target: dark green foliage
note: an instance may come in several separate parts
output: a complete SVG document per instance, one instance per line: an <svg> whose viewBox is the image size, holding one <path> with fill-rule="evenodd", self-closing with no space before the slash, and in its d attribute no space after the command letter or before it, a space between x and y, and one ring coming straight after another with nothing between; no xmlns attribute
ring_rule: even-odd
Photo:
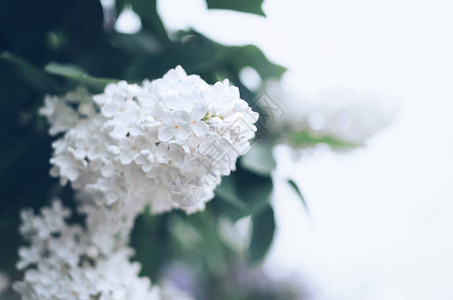
<svg viewBox="0 0 453 300"><path fill-rule="evenodd" d="M165 262L174 255L169 246L168 221L169 215L152 216L147 212L138 217L135 223L135 226L131 236L131 245L137 250L134 259L140 261L142 268L141 274L148 276L154 280L159 278L159 273L162 269Z"/></svg>
<svg viewBox="0 0 453 300"><path fill-rule="evenodd" d="M252 263L260 262L263 259L272 243L275 229L274 213L272 207L268 204L260 213L253 215L253 225L252 238L249 249L249 261Z"/></svg>
<svg viewBox="0 0 453 300"><path fill-rule="evenodd" d="M222 179L222 183L216 190L216 198L213 200L212 205L218 214L225 215L233 220L237 220L248 215L260 212L269 202L273 187L272 179L269 175L265 176L249 171L238 166L238 170L234 172L229 176Z"/></svg>
<svg viewBox="0 0 453 300"><path fill-rule="evenodd" d="M242 167L244 168L262 175L270 175L275 168L276 167L276 163L273 157L272 150L272 145L268 143L260 142L255 142L249 152L244 155L240 161Z"/></svg>
<svg viewBox="0 0 453 300"><path fill-rule="evenodd" d="M107 84L112 83L119 81L118 79L113 79L97 78L90 76L83 70L75 65L53 63L53 62L46 65L44 70L48 73L66 78L70 81L73 81L77 83L83 84L97 91L102 92Z"/></svg>
<svg viewBox="0 0 453 300"><path fill-rule="evenodd" d="M262 6L263 0L207 0L208 8L213 9L227 9L256 14L264 17L264 13L261 6Z"/></svg>
<svg viewBox="0 0 453 300"><path fill-rule="evenodd" d="M308 206L304 197L301 192L299 187L294 180L290 179L288 179L287 182L290 186L296 193L301 201L306 211L308 212Z"/></svg>

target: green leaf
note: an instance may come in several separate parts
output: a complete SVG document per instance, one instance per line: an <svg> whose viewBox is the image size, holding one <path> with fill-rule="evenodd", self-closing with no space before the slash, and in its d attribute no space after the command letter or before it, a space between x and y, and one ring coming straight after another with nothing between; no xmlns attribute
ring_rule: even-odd
<svg viewBox="0 0 453 300"><path fill-rule="evenodd" d="M287 182L294 190L299 197L302 202L302 203L304 207L307 212L309 211L307 203L300 190L298 186L294 180L290 179L288 179Z"/></svg>
<svg viewBox="0 0 453 300"><path fill-rule="evenodd" d="M228 57L231 58L231 62L236 69L239 70L246 66L249 66L255 69L264 81L265 80L271 78L279 79L285 72L286 68L271 62L268 59L264 54L258 47L251 45L245 45L247 46L230 47L228 53Z"/></svg>
<svg viewBox="0 0 453 300"><path fill-rule="evenodd" d="M268 205L273 189L273 185L272 178L268 176L259 175L253 172L248 171L244 169L238 169L235 174L234 179L236 184L237 194L241 200L247 204L248 208L245 215L254 214L259 212Z"/></svg>
<svg viewBox="0 0 453 300"><path fill-rule="evenodd" d="M257 174L244 169L238 166L238 170L229 176L222 178L222 183L215 190L216 199L213 201L213 205L218 213L229 217L234 221L246 216L261 212L268 204L273 188L273 183L271 177Z"/></svg>
<svg viewBox="0 0 453 300"><path fill-rule="evenodd" d="M228 176L223 178L221 184L217 187L215 191L216 195L225 201L238 210L243 212L247 211L248 206L237 196L237 193L234 185L233 178L232 176Z"/></svg>
<svg viewBox="0 0 453 300"><path fill-rule="evenodd" d="M11 64L17 68L21 72L24 77L31 85L37 89L45 92L49 92L49 90L55 92L60 91L61 89L57 82L52 78L36 66L28 62L28 61L21 57L12 53L5 51L0 54L0 60Z"/></svg>
<svg viewBox="0 0 453 300"><path fill-rule="evenodd" d="M118 82L120 80L116 79L97 78L89 76L85 73L85 71L77 66L69 64L60 64L52 62L46 65L45 70L47 73L63 77L70 80L80 83L84 84L91 87L96 90L101 91L104 89L107 84L112 83Z"/></svg>
<svg viewBox="0 0 453 300"><path fill-rule="evenodd" d="M293 146L298 147L305 147L314 146L318 144L323 143L330 145L333 148L351 148L356 147L361 145L351 143L337 138L329 135L324 135L326 134L321 135L309 132L309 131L304 130L290 133L289 141Z"/></svg>
<svg viewBox="0 0 453 300"><path fill-rule="evenodd" d="M262 261L269 249L272 243L274 236L275 226L274 213L272 208L269 204L260 213L252 217L253 225L252 236L249 248L249 254L248 259L251 264L255 264Z"/></svg>
<svg viewBox="0 0 453 300"><path fill-rule="evenodd" d="M140 274L158 280L160 271L164 264L172 254L169 244L168 221L169 214L151 216L148 211L139 215L135 221L135 224L131 233L130 242L135 251L135 255L132 259L139 261L142 267Z"/></svg>
<svg viewBox="0 0 453 300"><path fill-rule="evenodd" d="M259 142L255 142L252 146L249 152L248 152L241 158L240 162L241 166L246 169L261 175L270 175L275 168L276 167L276 163L273 157L272 150L272 145L267 143Z"/></svg>
<svg viewBox="0 0 453 300"><path fill-rule="evenodd" d="M86 71L79 67L75 65L69 64L60 64L52 62L45 66L45 71L49 73L58 75L66 77L77 76L82 75L86 73Z"/></svg>
<svg viewBox="0 0 453 300"><path fill-rule="evenodd" d="M250 13L262 16L265 16L263 9L262 11L262 6L263 0L206 0L209 9L225 9L238 11L243 12Z"/></svg>
<svg viewBox="0 0 453 300"><path fill-rule="evenodd" d="M226 251L225 245L219 237L219 220L217 215L212 215L208 209L193 216L186 220L185 224L191 223L200 235L202 243L198 244L196 250L199 256L201 254L208 270L213 276L220 276L225 273L228 267L226 256L225 257Z"/></svg>
<svg viewBox="0 0 453 300"><path fill-rule="evenodd" d="M121 11L127 5L131 5L132 9L140 16L142 23L143 27L151 31L153 35L163 39L164 40L168 40L168 36L164 25L157 11L157 0L117 0L117 6Z"/></svg>

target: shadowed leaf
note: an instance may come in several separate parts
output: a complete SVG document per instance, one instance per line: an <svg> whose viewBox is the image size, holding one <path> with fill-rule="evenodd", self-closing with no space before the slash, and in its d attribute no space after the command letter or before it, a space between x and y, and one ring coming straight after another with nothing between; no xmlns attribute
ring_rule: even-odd
<svg viewBox="0 0 453 300"><path fill-rule="evenodd" d="M258 47L251 45L245 45L247 46L233 47L229 47L229 56L232 60L232 64L239 70L243 68L241 67L248 66L253 67L258 73L263 80L274 78L278 79L286 72L286 68L271 62L268 59L264 54Z"/></svg>
<svg viewBox="0 0 453 300"><path fill-rule="evenodd" d="M305 199L302 194L298 186L294 180L290 179L288 179L287 182L294 190L301 200L304 207L307 212L308 212L308 206Z"/></svg>
<svg viewBox="0 0 453 300"><path fill-rule="evenodd" d="M225 9L238 11L243 12L250 13L262 16L265 16L263 9L262 11L262 6L263 0L206 0L209 9Z"/></svg>
<svg viewBox="0 0 453 300"><path fill-rule="evenodd" d="M240 163L244 168L251 171L261 175L270 175L275 168L276 167L276 163L273 157L272 152L272 146L268 144L257 142L255 142L252 146L250 150L241 158Z"/></svg>
<svg viewBox="0 0 453 300"><path fill-rule="evenodd" d="M84 71L80 68L74 65L53 63L49 63L45 68L45 71L50 74L57 75L76 82L85 84L99 91L103 90L107 84L112 83L118 82L120 80L116 79L97 78L86 75Z"/></svg>
<svg viewBox="0 0 453 300"><path fill-rule="evenodd" d="M19 56L9 52L2 52L0 55L0 59L15 66L22 74L25 79L34 87L39 90L46 91L46 92L53 91L59 91L60 88L56 81L55 81L38 67L30 63L23 58Z"/></svg>
<svg viewBox="0 0 453 300"><path fill-rule="evenodd" d="M250 244L249 251L249 255L248 259L251 264L255 264L262 261L268 251L271 244L273 240L275 228L274 212L271 206L267 205L260 213L252 217L253 223L252 238Z"/></svg>

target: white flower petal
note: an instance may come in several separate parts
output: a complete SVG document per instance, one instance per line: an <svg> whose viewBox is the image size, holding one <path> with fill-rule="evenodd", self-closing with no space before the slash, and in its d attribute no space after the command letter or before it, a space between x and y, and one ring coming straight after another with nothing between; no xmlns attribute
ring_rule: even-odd
<svg viewBox="0 0 453 300"><path fill-rule="evenodd" d="M194 132L197 136L201 137L207 134L208 130L208 126L205 122L201 121L198 121L194 127Z"/></svg>
<svg viewBox="0 0 453 300"><path fill-rule="evenodd" d="M181 124L188 124L192 122L192 118L191 118L190 114L185 111L181 110L179 110L175 112L175 120L178 125Z"/></svg>
<svg viewBox="0 0 453 300"><path fill-rule="evenodd" d="M174 135L176 129L171 127L164 127L160 129L159 128L158 137L160 141L169 141Z"/></svg>
<svg viewBox="0 0 453 300"><path fill-rule="evenodd" d="M188 139L192 131L192 130L191 126L189 126L185 125L187 126L182 126L178 128L177 133L177 139L183 141Z"/></svg>

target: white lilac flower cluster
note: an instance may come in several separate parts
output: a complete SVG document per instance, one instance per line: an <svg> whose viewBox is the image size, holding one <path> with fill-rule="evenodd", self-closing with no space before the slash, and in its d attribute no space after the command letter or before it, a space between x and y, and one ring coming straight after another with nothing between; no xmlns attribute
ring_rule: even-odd
<svg viewBox="0 0 453 300"><path fill-rule="evenodd" d="M234 169L237 158L250 148L249 140L254 137L258 116L239 96L238 89L225 81L210 85L195 75L188 76L180 66L171 70L160 79L144 82L140 85L123 82L108 85L103 93L95 96L80 88L61 97L46 97L45 104L40 113L49 119L51 135L63 134L52 145L54 153L50 161L52 165L51 176L60 177L62 185L70 181L77 194L77 211L85 216L85 226L68 225L69 212L57 200L51 208L42 208L40 217L27 209L21 215L23 224L20 230L31 246L21 248L18 268L26 271L24 281L14 283L14 288L26 299L101 299L105 300L128 299L171 299L172 291L160 291L151 285L149 279L138 277L139 264L129 262L133 250L126 246L136 217L148 203L153 214L177 208L183 209L188 213L203 209L205 202L213 198L213 191L223 175L227 175ZM170 188L176 177L191 173L198 179L196 183L203 192L195 206L182 205L170 197Z"/></svg>
<svg viewBox="0 0 453 300"><path fill-rule="evenodd" d="M150 279L137 277L141 266L137 263L130 263L129 259L132 253L131 249L122 244L118 245L106 253L101 251L92 243L91 234L99 228L89 228L85 229L77 225L68 225L67 220L71 215L70 210L63 208L61 201L54 201L51 207L41 209L41 215L35 215L32 210L24 210L21 214L22 224L19 231L31 245L19 249L20 260L16 266L21 270L28 268L23 281L14 283L14 289L19 292L24 300L51 299L79 300L83 299L118 300L129 299L156 300L160 299L160 290L156 287L151 287ZM110 235L104 229L103 241L110 240L110 244L117 243L114 236Z"/></svg>
<svg viewBox="0 0 453 300"><path fill-rule="evenodd" d="M53 143L54 151L51 174L60 177L62 182L71 181L74 188L90 195L98 205L114 206L119 202L149 202L153 213L163 212L179 207L190 213L204 208L204 203L213 198L213 192L222 175L228 175L234 169L237 158L250 148L249 140L254 137L256 128L253 124L259 117L239 95L238 89L225 81L210 85L196 75L187 75L179 65L159 79L152 81L144 81L142 85L130 84L124 81L108 85L103 93L93 97L81 91L68 94L65 98L48 97L41 113L46 116L51 124L50 134L63 132L64 136ZM169 189L172 179L179 175L188 173L197 175L204 194L195 206L180 206L171 199Z"/></svg>

